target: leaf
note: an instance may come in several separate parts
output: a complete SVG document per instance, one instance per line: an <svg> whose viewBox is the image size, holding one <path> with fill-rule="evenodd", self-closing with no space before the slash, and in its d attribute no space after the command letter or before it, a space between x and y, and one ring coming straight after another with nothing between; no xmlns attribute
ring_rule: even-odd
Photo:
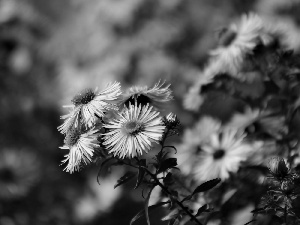
<svg viewBox="0 0 300 225"><path fill-rule="evenodd" d="M146 160L144 159L142 159L139 163L138 178L135 186L134 189L137 189L143 180L144 178L145 173L145 169L141 167L145 167L146 165Z"/></svg>
<svg viewBox="0 0 300 225"><path fill-rule="evenodd" d="M109 158L105 160L104 160L101 165L97 175L97 183L100 185L99 177L101 173L104 166L110 161L114 159L115 158Z"/></svg>
<svg viewBox="0 0 300 225"><path fill-rule="evenodd" d="M265 209L263 208L257 208L259 209L255 209L251 211L251 213L256 214L258 214L265 213Z"/></svg>
<svg viewBox="0 0 300 225"><path fill-rule="evenodd" d="M250 221L243 225L249 225L251 223L257 221L254 219Z"/></svg>
<svg viewBox="0 0 300 225"><path fill-rule="evenodd" d="M171 220L173 219L176 219L177 217L180 213L178 209L175 209L173 210L167 215L160 220L164 221Z"/></svg>
<svg viewBox="0 0 300 225"><path fill-rule="evenodd" d="M175 158L168 158L164 160L161 164L158 170L158 173L164 172L165 171L176 166L177 166L177 159Z"/></svg>
<svg viewBox="0 0 300 225"><path fill-rule="evenodd" d="M219 178L218 178L205 182L197 187L194 191L192 195L193 195L200 192L204 192L209 190L216 186L217 184L221 182L221 179Z"/></svg>
<svg viewBox="0 0 300 225"><path fill-rule="evenodd" d="M169 221L168 225L179 225L180 221L178 218L173 218L173 219Z"/></svg>
<svg viewBox="0 0 300 225"><path fill-rule="evenodd" d="M148 208L147 212L148 210L148 215L156 209L162 206L171 203L168 201L166 202L161 202L157 204L147 207ZM136 215L130 222L130 225L131 225L138 220L143 217L147 215L146 214L145 209L142 210L137 214ZM148 198L147 205L149 200ZM149 225L148 221L147 222Z"/></svg>
<svg viewBox="0 0 300 225"><path fill-rule="evenodd" d="M208 209L208 205L206 204L202 206L198 209L198 210L195 216L196 217L200 215L202 213Z"/></svg>
<svg viewBox="0 0 300 225"><path fill-rule="evenodd" d="M114 189L119 186L127 182L132 179L132 178L136 176L136 173L131 171L129 171L125 173L117 182L114 186Z"/></svg>
<svg viewBox="0 0 300 225"><path fill-rule="evenodd" d="M175 181L174 180L172 173L169 172L163 180L164 184L168 186L172 185Z"/></svg>

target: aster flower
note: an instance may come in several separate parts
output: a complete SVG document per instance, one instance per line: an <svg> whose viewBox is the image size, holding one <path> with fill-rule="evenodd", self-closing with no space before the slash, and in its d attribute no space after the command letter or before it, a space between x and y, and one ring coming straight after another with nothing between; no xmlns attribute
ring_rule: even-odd
<svg viewBox="0 0 300 225"><path fill-rule="evenodd" d="M108 85L107 88L100 92L98 92L96 87L95 91L88 89L77 95L73 98L72 103L75 105L68 106L64 106L72 109L70 113L61 117L63 119L65 119L65 121L62 125L57 128L62 133L66 133L70 128L75 127L75 128L79 126L79 121L84 123L88 127L93 126L96 122L98 117L103 117L107 111L112 110L117 110L118 108L114 102L121 94L120 87L120 83L116 82L111 85Z"/></svg>
<svg viewBox="0 0 300 225"><path fill-rule="evenodd" d="M193 172L194 168L199 162L199 160L196 156L200 150L200 145L210 137L214 133L218 132L221 128L221 122L208 116L204 116L197 122L193 128L185 130L183 137L183 143L176 147L178 150L178 164L181 171L185 174L189 174Z"/></svg>
<svg viewBox="0 0 300 225"><path fill-rule="evenodd" d="M5 149L0 151L0 199L15 199L26 195L35 184L37 183L40 176L40 165L37 156L31 152L25 150L9 149Z"/></svg>
<svg viewBox="0 0 300 225"><path fill-rule="evenodd" d="M170 84L164 87L163 88L164 82L160 84L160 80L159 82L155 84L152 88L148 88L147 86L141 87L135 86L130 88L124 95L121 101L120 102L121 107L125 104L128 108L129 104L130 103L135 105L135 101L139 104L145 105L149 103L150 104L158 108L162 105L161 104L165 103L173 99L172 92L169 88Z"/></svg>
<svg viewBox="0 0 300 225"><path fill-rule="evenodd" d="M185 95L183 104L186 109L193 111L198 111L204 101L205 98L201 92L203 86L209 84L213 82L213 78L219 71L218 66L212 62L211 62L201 74L200 73L198 79L195 83L189 90L187 94Z"/></svg>
<svg viewBox="0 0 300 225"><path fill-rule="evenodd" d="M229 122L227 122L225 126L229 128L241 129L245 129L246 127L250 125L256 121L262 116L263 116L263 112L257 109L253 109L249 107L247 107L243 113L239 112L236 112L232 117Z"/></svg>
<svg viewBox="0 0 300 225"><path fill-rule="evenodd" d="M252 145L244 141L245 135L239 131L235 129L227 129L223 131L215 133L210 136L208 140L201 145L201 150L198 156L200 161L195 166L195 174L202 180L208 180L214 178L219 177L224 180L228 178L230 172L237 172L241 162L246 160L251 152L254 150Z"/></svg>
<svg viewBox="0 0 300 225"><path fill-rule="evenodd" d="M113 155L122 158L128 157L129 158L137 156L149 151L151 147L151 142L158 142L161 138L164 132L165 128L162 122L162 118L159 116L159 112L153 111L152 110L153 107L149 107L149 103L148 105L142 107L142 105L137 106L137 102L132 106L130 102L128 108L125 106L123 111L120 113L118 118L102 126L110 130L104 134L104 140L103 144L109 149L109 153L113 153Z"/></svg>
<svg viewBox="0 0 300 225"><path fill-rule="evenodd" d="M256 15L251 13L251 14L243 16L239 24L233 24L228 28L223 29L220 33L220 46L216 49L211 51L210 54L215 57L216 60L223 64L223 72L225 72L240 79L247 79L244 77L240 77L238 73L241 68L245 54L252 54L253 50L261 40L259 35L263 34L264 27L264 23L260 17Z"/></svg>
<svg viewBox="0 0 300 225"><path fill-rule="evenodd" d="M65 145L59 148L64 149L68 149L69 153L65 156L66 158L61 162L65 164L68 160L68 164L64 170L67 172L73 173L75 171L79 171L82 165L84 164L86 165L90 163L94 154L95 148L99 148L100 144L98 140L97 140L99 136L98 131L99 130L91 129L84 133L79 129L72 128L67 132L65 140Z"/></svg>

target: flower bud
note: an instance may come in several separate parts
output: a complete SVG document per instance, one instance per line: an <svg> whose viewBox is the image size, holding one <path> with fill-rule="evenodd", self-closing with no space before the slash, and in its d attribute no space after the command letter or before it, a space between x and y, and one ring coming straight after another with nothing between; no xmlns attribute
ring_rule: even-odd
<svg viewBox="0 0 300 225"><path fill-rule="evenodd" d="M287 176L289 172L289 170L283 158L275 157L271 159L268 164L268 167L273 176L277 177L278 178L283 178Z"/></svg>

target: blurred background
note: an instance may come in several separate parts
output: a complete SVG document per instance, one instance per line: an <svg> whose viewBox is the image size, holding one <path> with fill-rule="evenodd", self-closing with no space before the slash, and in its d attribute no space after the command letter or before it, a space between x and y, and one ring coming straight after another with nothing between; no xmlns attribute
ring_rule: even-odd
<svg viewBox="0 0 300 225"><path fill-rule="evenodd" d="M58 118L65 113L61 105L68 105L73 96L85 88L104 87L108 82L119 81L124 89L133 85L146 85L151 86L160 79L172 84L175 99L167 110L172 111L178 115L184 127L193 124L195 115L184 110L182 104L183 97L207 61L209 51L217 46L217 35L219 30L239 18L242 14L252 11L270 21L289 27L291 47L298 51L300 47L300 1L274 0L139 0L55 0L49 1L35 0L0 0L0 173L0 225L69 224L101 224L110 225L129 224L130 219L143 207L143 199L139 190L132 191L133 182L113 190L114 185L123 172L116 169L109 175L101 178L100 187L96 180L98 169L94 164L81 172L70 175L59 165L66 152L58 147L63 145L63 137L56 129L63 122ZM153 224L163 224L157 219L153 218ZM146 224L143 220L140 224Z"/></svg>

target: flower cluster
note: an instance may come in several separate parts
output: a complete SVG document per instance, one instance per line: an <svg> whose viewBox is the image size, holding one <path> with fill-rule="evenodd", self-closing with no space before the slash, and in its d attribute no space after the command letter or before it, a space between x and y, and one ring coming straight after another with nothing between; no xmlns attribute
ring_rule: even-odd
<svg viewBox="0 0 300 225"><path fill-rule="evenodd" d="M79 171L81 167L88 164L93 161L94 156L97 151L104 151L103 155L112 155L121 159L128 158L133 158L148 152L151 148L153 142L159 142L163 135L165 128L161 117L155 107L158 103L165 102L172 99L171 92L169 86L163 87L163 83L158 82L153 88L143 87L132 87L124 94L122 94L120 84L115 82L102 91L88 89L75 96L72 101L73 105L65 107L72 109L69 113L61 117L64 121L62 125L57 128L65 137L65 145L60 149L68 149L69 153L65 157L62 163L67 163L65 170L71 173L75 171Z"/></svg>
<svg viewBox="0 0 300 225"><path fill-rule="evenodd" d="M230 225L230 217L244 207L249 211L260 206L262 212L271 214L270 225L280 217L281 224L298 223L299 177L300 140L300 56L285 48L285 33L274 25L269 24L257 15L251 13L242 16L241 20L219 31L219 46L210 52L210 59L185 96L183 104L186 110L191 110L196 121L192 127L185 127L181 143L166 144L169 137L179 133L180 125L178 117L172 113L160 117L160 111L167 102L173 99L169 86L159 82L152 87L132 87L122 94L119 83L113 83L102 92L87 90L73 98L70 112L62 118L65 122L57 129L65 135L65 145L60 148L69 150L63 163L68 163L65 170L72 173L91 162L100 155L105 157L100 170L105 165L124 165L138 170L136 173L129 170L117 182L115 188L137 176L135 189L141 185L149 191L144 203L148 206L151 194L155 187L159 186L162 192L159 198L160 202L138 214L132 219L131 224L144 215L150 225L149 210L165 205L169 206L170 212L162 219L172 224L185 224L189 221L200 224L210 221L214 224L219 224L223 221ZM258 224L267 224L265 218L257 217ZM155 152L153 142L162 146ZM213 213L212 204L219 213ZM277 157L273 159L268 163L268 158ZM151 151L152 159L147 155ZM178 153L176 159L172 153ZM266 176L268 182L263 182Z"/></svg>
<svg viewBox="0 0 300 225"><path fill-rule="evenodd" d="M300 108L299 100L300 96L300 56L292 51L286 48L286 35L280 26L268 23L257 15L251 13L243 16L241 20L219 31L219 46L210 52L211 58L185 96L183 104L186 109L191 111L198 116L198 120L193 127L185 129L182 142L177 145L179 167L183 173L192 178L198 184L207 180L219 177L223 181L219 189L214 191L213 195L208 197L208 201L213 203L221 212L225 202L232 203L232 210L226 210L228 215L238 209L233 206L238 204L245 207L249 205L258 207L260 196L273 201L273 191L270 198L271 189L265 196L266 187L271 183L276 186L274 190L284 196L288 188L292 194L297 192L295 176L295 169L299 168ZM291 211L297 208L291 206L295 201L284 200L282 205L288 205L286 215L278 215L282 220L292 217L297 218L297 213ZM236 197L245 194L250 201L244 202ZM214 217L217 220L225 220L229 218L225 214ZM273 157L280 157L285 159L275 160L267 161ZM267 184L262 182L265 176L269 177ZM271 175L267 176L268 166ZM258 217L260 221L264 218ZM285 166L287 161L289 166ZM231 193L228 198L227 193Z"/></svg>

